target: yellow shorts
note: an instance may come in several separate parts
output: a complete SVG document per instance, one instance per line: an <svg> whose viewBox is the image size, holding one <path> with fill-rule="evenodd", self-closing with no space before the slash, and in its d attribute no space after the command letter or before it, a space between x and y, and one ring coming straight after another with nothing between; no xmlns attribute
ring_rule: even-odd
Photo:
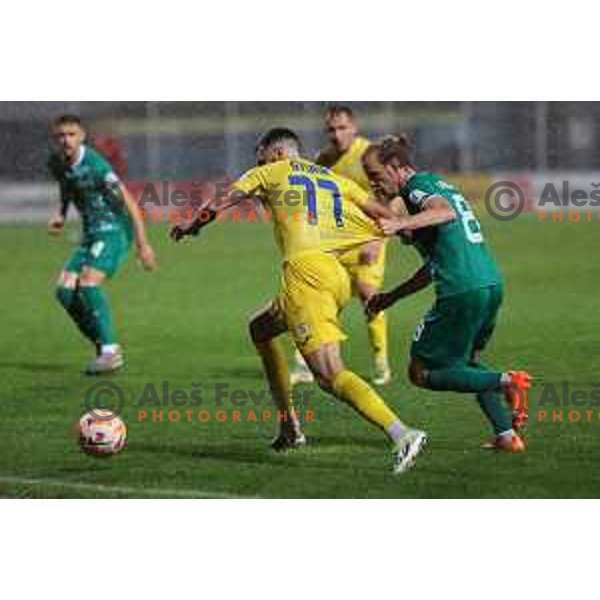
<svg viewBox="0 0 600 600"><path fill-rule="evenodd" d="M371 264L364 264L363 253L365 248L363 246L347 251L339 256L339 260L347 270L351 278L352 282L358 281L373 287L377 290L381 290L384 284L387 248L387 241L384 241L377 260Z"/></svg>
<svg viewBox="0 0 600 600"><path fill-rule="evenodd" d="M283 291L275 303L284 312L290 334L301 352L307 356L326 344L345 341L347 338L342 329L339 320L339 313L350 302L352 295L351 283L347 272L335 257L322 253L313 253L285 262L283 269Z"/></svg>

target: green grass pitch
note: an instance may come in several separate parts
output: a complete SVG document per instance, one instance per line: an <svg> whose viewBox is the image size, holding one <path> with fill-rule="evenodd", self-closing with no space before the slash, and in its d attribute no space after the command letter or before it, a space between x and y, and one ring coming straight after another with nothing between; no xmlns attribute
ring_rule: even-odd
<svg viewBox="0 0 600 600"><path fill-rule="evenodd" d="M594 497L600 494L598 407L593 423L565 423L537 422L537 401L543 385L569 380L572 387L590 391L596 381L600 341L598 307L597 225L584 223L537 223L534 217L523 217L512 223L485 222L488 237L507 277L507 298L501 324L486 361L501 368L526 367L536 376L528 452L520 456L488 454L479 449L489 432L473 399L451 394L433 394L411 388L404 374L411 334L433 298L429 292L398 305L390 315L395 381L383 394L406 421L429 430L432 443L413 471L401 478L391 476L391 459L384 437L335 401L317 392L311 405L316 419L306 429L312 443L306 451L279 456L267 450L274 423L166 423L138 422L137 400L147 383L190 391L192 384L202 383L204 410L215 411L214 387L218 382L243 391L265 388L258 361L246 333L246 318L268 300L278 288L278 268L271 230L265 225L218 224L192 245L171 246L162 227L150 231L162 266L156 275L144 274L132 260L109 287L121 340L129 357L126 371L109 379L123 387L130 396L123 415L130 428L130 447L122 454L110 460L94 460L81 454L72 437L72 426L83 411L85 391L95 382L80 374L91 352L53 298L53 283L74 242L74 228L61 240L48 239L43 227L7 226L0 227L0 308L3 326L0 344L0 497L308 497L312 498L497 497ZM370 359L360 307L353 305L343 318L351 338L344 351L349 366L368 376ZM408 274L419 264L412 250L394 248L387 277L391 283Z"/></svg>

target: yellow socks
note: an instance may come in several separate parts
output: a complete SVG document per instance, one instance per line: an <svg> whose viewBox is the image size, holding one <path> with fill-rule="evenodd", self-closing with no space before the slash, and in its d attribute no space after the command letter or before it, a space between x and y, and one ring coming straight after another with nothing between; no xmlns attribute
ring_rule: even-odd
<svg viewBox="0 0 600 600"><path fill-rule="evenodd" d="M377 316L368 322L368 333L370 342L376 362L388 363L388 342L387 319L385 313L379 313Z"/></svg>
<svg viewBox="0 0 600 600"><path fill-rule="evenodd" d="M396 414L390 409L382 398L363 380L351 371L346 370L339 373L333 381L333 391L338 398L350 405L366 419L380 428L392 439L396 437L396 430L402 432L405 428Z"/></svg>

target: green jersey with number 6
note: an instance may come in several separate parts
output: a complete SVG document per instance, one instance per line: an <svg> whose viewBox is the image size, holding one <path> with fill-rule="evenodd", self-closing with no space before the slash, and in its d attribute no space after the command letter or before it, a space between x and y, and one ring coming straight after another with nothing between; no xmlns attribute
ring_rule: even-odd
<svg viewBox="0 0 600 600"><path fill-rule="evenodd" d="M410 179L401 192L410 214L420 213L431 198L438 197L445 198L456 212L458 218L453 222L415 232L415 246L430 266L438 297L452 296L478 289L502 284L502 277L495 261L485 241L481 226L469 203L457 188L431 173L418 173Z"/></svg>

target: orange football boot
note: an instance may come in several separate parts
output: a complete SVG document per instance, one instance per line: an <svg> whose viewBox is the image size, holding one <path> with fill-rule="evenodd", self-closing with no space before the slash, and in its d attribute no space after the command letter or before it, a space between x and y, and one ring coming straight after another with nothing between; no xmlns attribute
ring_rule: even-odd
<svg viewBox="0 0 600 600"><path fill-rule="evenodd" d="M519 435L515 434L511 436L498 436L490 443L484 446L484 449L502 452L520 453L526 451L526 445Z"/></svg>
<svg viewBox="0 0 600 600"><path fill-rule="evenodd" d="M527 424L529 417L529 410L528 391L531 387L532 383L532 376L528 373L524 371L509 372L510 380L510 385L506 388L505 393L506 399L513 411L513 429L518 433L523 431Z"/></svg>

